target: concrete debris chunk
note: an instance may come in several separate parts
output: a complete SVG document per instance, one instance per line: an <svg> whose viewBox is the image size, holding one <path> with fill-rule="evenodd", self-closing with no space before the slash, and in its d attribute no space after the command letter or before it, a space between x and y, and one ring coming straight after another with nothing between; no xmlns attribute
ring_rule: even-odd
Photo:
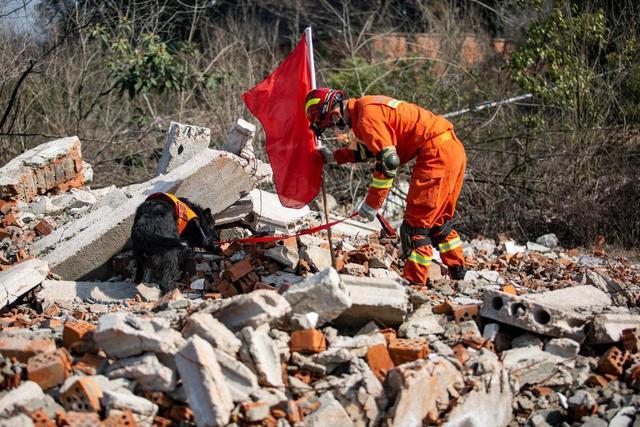
<svg viewBox="0 0 640 427"><path fill-rule="evenodd" d="M585 326L590 320L586 310L602 310L612 304L609 297L601 291L591 286L579 286L525 296L517 296L491 289L485 289L483 294L484 302L480 312L481 316L519 327L526 330L553 337L566 337L581 342L585 339Z"/></svg>
<svg viewBox="0 0 640 427"><path fill-rule="evenodd" d="M299 254L296 238L288 238L281 242L278 242L275 247L269 249L263 254L268 258L270 258L276 261L285 267L295 270L297 268L299 260Z"/></svg>
<svg viewBox="0 0 640 427"><path fill-rule="evenodd" d="M252 150L252 142L256 129L255 125L248 122L241 118L238 118L228 135L227 143L224 145L223 150L237 155L241 155L242 151L247 147Z"/></svg>
<svg viewBox="0 0 640 427"><path fill-rule="evenodd" d="M513 417L511 405L513 397L513 391L510 384L508 371L503 367L494 353L485 349L482 349L473 356L473 361L467 362L467 366L475 363L478 367L472 390L464 394L447 417L446 427L473 427L492 426L501 427L509 425Z"/></svg>
<svg viewBox="0 0 640 427"><path fill-rule="evenodd" d="M325 392L319 399L320 407L305 418L304 426L311 427L337 426L344 427L350 427L354 425L349 416L342 405L336 400L331 392Z"/></svg>
<svg viewBox="0 0 640 427"><path fill-rule="evenodd" d="M405 322L401 324L398 330L398 335L407 338L418 338L430 335L437 335L443 333L444 329L440 322L444 319L442 315L433 314L430 306L426 304L420 307L410 315Z"/></svg>
<svg viewBox="0 0 640 427"><path fill-rule="evenodd" d="M251 394L259 388L258 379L254 372L244 364L228 353L218 349L214 349L217 359L229 388L232 398L234 402L242 402L248 400Z"/></svg>
<svg viewBox="0 0 640 427"><path fill-rule="evenodd" d="M107 314L101 317L94 335L94 342L110 356L116 358L122 358L137 355L148 351L156 353L174 354L185 345L185 340L178 332L168 327L168 324L160 324L159 319L149 320L143 319L128 313L119 312Z"/></svg>
<svg viewBox="0 0 640 427"><path fill-rule="evenodd" d="M226 299L221 307L211 313L230 330L236 332L247 326L256 327L262 324L278 320L283 318L290 313L291 307L289 303L285 298L274 291L268 290L257 290L247 294L239 295Z"/></svg>
<svg viewBox="0 0 640 427"><path fill-rule="evenodd" d="M158 285L140 283L142 284L135 285L130 282L87 282L44 280L41 289L36 295L37 300L44 306L48 306L55 302L81 300L85 302L110 303L119 302L129 298L134 298L139 294L144 301L157 301L160 297L160 289Z"/></svg>
<svg viewBox="0 0 640 427"><path fill-rule="evenodd" d="M146 399L130 393L112 391L110 390L104 390L103 395L101 400L103 408L105 408L108 415L115 413L123 412L128 410L132 412L134 418L137 426L144 427L151 427L155 416L158 411L158 406L152 402Z"/></svg>
<svg viewBox="0 0 640 427"><path fill-rule="evenodd" d="M241 346L241 341L223 324L211 315L207 313L195 313L187 319L183 332L183 337L188 338L193 335L197 335L209 342L213 347L229 354L233 356L237 353Z"/></svg>
<svg viewBox="0 0 640 427"><path fill-rule="evenodd" d="M451 397L458 397L458 391L465 387L462 375L454 365L446 359L441 357L437 357L431 360L421 360L404 364L389 371L387 381L392 391L396 395L394 404L389 413L391 426L420 426L424 420L431 423L436 422L439 418L440 411L446 409Z"/></svg>
<svg viewBox="0 0 640 427"><path fill-rule="evenodd" d="M46 261L34 258L25 261L13 266L7 270L0 272L0 309L14 302L21 296L43 282L49 271L49 267Z"/></svg>
<svg viewBox="0 0 640 427"><path fill-rule="evenodd" d="M198 426L210 427L222 425L226 425L229 421L230 415L234 407L230 390L219 364L214 350L209 343L197 336L192 336L188 341L186 346L176 354L175 362L186 391L188 401Z"/></svg>
<svg viewBox="0 0 640 427"><path fill-rule="evenodd" d="M504 366L517 381L518 389L528 384L532 385L544 382L549 385L566 385L565 380L558 368L562 366L570 368L575 364L573 360L555 355L551 353L544 351L538 347L531 346L529 347L522 347L509 350L503 352L502 357ZM571 383L571 377L568 382Z"/></svg>
<svg viewBox="0 0 640 427"><path fill-rule="evenodd" d="M36 383L32 381L25 381L18 387L8 392L0 397L0 418L8 417L8 416L13 415L17 408L17 406L33 400L39 400L44 399L44 393L41 387Z"/></svg>
<svg viewBox="0 0 640 427"><path fill-rule="evenodd" d="M640 315L628 313L608 313L597 315L593 319L593 324L591 332L588 338L588 342L592 344L608 344L618 342L622 339L622 332L626 329L633 329L640 326Z"/></svg>
<svg viewBox="0 0 640 427"><path fill-rule="evenodd" d="M373 319L385 325L394 326L400 325L408 311L409 299L406 288L395 281L386 279L376 279L368 277L355 277L341 274L341 281L351 297L352 306L344 311L336 321L341 324L347 324L354 327L361 326Z"/></svg>
<svg viewBox="0 0 640 427"><path fill-rule="evenodd" d="M162 156L158 164L156 176L168 173L197 155L208 148L210 143L211 133L209 128L182 124L171 121L167 135L167 140L164 147Z"/></svg>
<svg viewBox="0 0 640 427"><path fill-rule="evenodd" d="M550 340L545 344L544 351L555 355L564 358L573 358L579 353L580 349L580 343L568 338L556 338Z"/></svg>
<svg viewBox="0 0 640 427"><path fill-rule="evenodd" d="M136 356L115 361L107 368L105 374L109 379L124 378L135 380L143 390L150 391L160 391L169 392L176 388L176 375L175 371L161 363L155 354L151 353L147 353L140 356Z"/></svg>
<svg viewBox="0 0 640 427"><path fill-rule="evenodd" d="M283 387L282 372L278 350L274 341L264 332L256 330L250 327L245 327L239 332L244 344L241 349L240 356L246 363L252 365L258 376L259 381L262 385L274 387Z"/></svg>
<svg viewBox="0 0 640 427"><path fill-rule="evenodd" d="M333 267L328 267L320 272L295 285L291 286L283 295L291 306L293 313L305 315L304 314L312 312L318 313L318 325L320 326L337 318L341 313L352 305L352 300L346 288L342 285L340 276Z"/></svg>
<svg viewBox="0 0 640 427"><path fill-rule="evenodd" d="M37 195L59 187L63 191L69 188L82 186L84 181L80 139L76 136L51 141L40 145L27 151L10 161L0 169L0 198L14 198L24 202L29 202Z"/></svg>

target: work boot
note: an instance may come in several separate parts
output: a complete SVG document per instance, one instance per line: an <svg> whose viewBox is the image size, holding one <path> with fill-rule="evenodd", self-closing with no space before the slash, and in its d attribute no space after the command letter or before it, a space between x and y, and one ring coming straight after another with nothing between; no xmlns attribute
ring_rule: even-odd
<svg viewBox="0 0 640 427"><path fill-rule="evenodd" d="M464 278L468 270L463 266L449 266L448 269L450 278L453 280L464 280Z"/></svg>

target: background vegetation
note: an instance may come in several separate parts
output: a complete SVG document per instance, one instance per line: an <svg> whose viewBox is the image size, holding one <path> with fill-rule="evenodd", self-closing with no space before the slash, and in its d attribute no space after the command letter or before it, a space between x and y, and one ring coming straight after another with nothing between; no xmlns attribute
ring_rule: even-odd
<svg viewBox="0 0 640 427"><path fill-rule="evenodd" d="M630 247L640 242L640 149L638 133L640 118L640 3L635 0L549 1L503 0L364 0L266 0L260 1L236 0L77 0L5 0L0 9L0 165L27 149L50 139L76 134L82 139L84 158L95 166L96 186L121 185L148 179L154 173L170 120L210 127L219 147L237 117L253 120L239 97L272 70L297 42L305 26L313 25L319 83L342 87L352 96L378 92L419 104L442 114L485 101L533 92L534 96L525 102L453 118L457 134L465 144L469 159L468 175L459 205L458 228L467 236L505 232L519 239L532 239L546 232L556 232L567 245L588 243L600 232L610 241ZM362 196L368 184L368 168L359 166L354 168L336 167L328 170L328 190L349 210ZM37 8L38 20L33 32L17 32L1 22L10 18L16 4ZM464 40L469 37L485 46L492 46L496 38L508 40L506 54L487 49L471 62L465 55ZM437 56L412 48L423 35L438 39ZM410 48L404 52L391 43L399 38ZM256 146L264 146L261 134Z"/></svg>

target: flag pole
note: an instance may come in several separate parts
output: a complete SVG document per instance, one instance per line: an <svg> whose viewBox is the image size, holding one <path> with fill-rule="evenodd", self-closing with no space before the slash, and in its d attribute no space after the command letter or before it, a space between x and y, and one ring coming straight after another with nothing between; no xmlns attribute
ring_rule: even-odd
<svg viewBox="0 0 640 427"><path fill-rule="evenodd" d="M307 52L310 72L311 88L315 90L316 86L315 69L313 51L312 32L311 27L306 27L305 32L307 47ZM325 180L324 165L323 170L321 186L324 212L325 224L329 224L329 219L327 198ZM332 266L336 269L336 261L332 239L332 231L330 226L327 230L328 240ZM316 146L321 147L321 142L319 138L316 138Z"/></svg>

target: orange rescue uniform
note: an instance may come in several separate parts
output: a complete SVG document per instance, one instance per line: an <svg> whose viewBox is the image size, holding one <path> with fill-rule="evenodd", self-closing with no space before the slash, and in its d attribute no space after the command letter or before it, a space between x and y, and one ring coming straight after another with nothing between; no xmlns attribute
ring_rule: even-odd
<svg viewBox="0 0 640 427"><path fill-rule="evenodd" d="M430 228L442 226L454 216L455 208L461 189L466 166L466 157L463 145L454 134L452 124L444 118L413 104L384 96L366 96L347 101L353 134L367 147L359 146L360 154L369 151L371 156L375 156L386 147L394 146L403 165L415 158L416 162L412 174L404 219L411 227ZM415 247L406 259L403 275L410 282L422 284L427 282L433 252L431 245ZM464 259L458 233L453 229L448 236L437 244L443 262L449 266L464 266ZM372 207L379 210L394 181L376 169L365 202ZM349 148L334 150L334 156L338 164L353 162L364 157ZM415 241L428 236L413 236Z"/></svg>

